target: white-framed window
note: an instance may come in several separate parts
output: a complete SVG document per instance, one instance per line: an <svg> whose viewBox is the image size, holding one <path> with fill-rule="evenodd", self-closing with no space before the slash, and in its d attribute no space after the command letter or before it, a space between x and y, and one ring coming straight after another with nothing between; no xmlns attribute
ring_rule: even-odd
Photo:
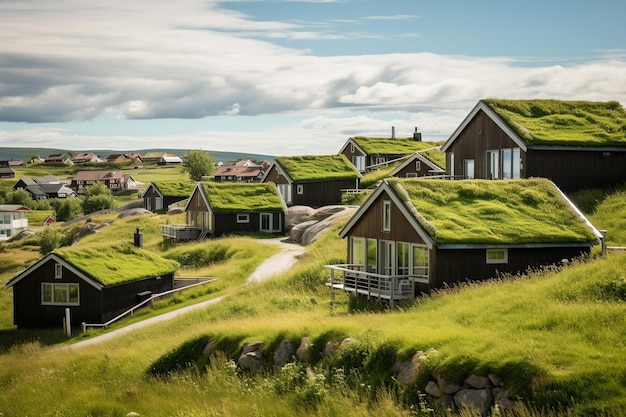
<svg viewBox="0 0 626 417"><path fill-rule="evenodd" d="M62 277L62 272L63 268L61 264L60 263L56 263L55 266L55 279L61 279Z"/></svg>
<svg viewBox="0 0 626 417"><path fill-rule="evenodd" d="M374 157L373 160L373 165L382 165L386 163L387 162L386 157Z"/></svg>
<svg viewBox="0 0 626 417"><path fill-rule="evenodd" d="M406 174L406 178L417 178L418 176L418 174L416 173L412 173L410 172Z"/></svg>
<svg viewBox="0 0 626 417"><path fill-rule="evenodd" d="M388 200L384 200L383 203L383 217L382 221L383 231L390 231L391 229L391 202Z"/></svg>
<svg viewBox="0 0 626 417"><path fill-rule="evenodd" d="M429 282L429 251L428 247L419 245L412 245L411 260L412 275L417 281L427 283Z"/></svg>
<svg viewBox="0 0 626 417"><path fill-rule="evenodd" d="M286 204L291 204L293 200L292 199L292 189L291 184L278 184L277 186L279 193Z"/></svg>
<svg viewBox="0 0 626 417"><path fill-rule="evenodd" d="M506 149L502 149L501 152L502 178L505 179L520 178L521 171L520 148L508 148Z"/></svg>
<svg viewBox="0 0 626 417"><path fill-rule="evenodd" d="M421 169L421 161L417 160L416 162L415 160L415 168L418 173Z"/></svg>
<svg viewBox="0 0 626 417"><path fill-rule="evenodd" d="M250 214L237 214L237 220L236 218L237 223L249 223L250 220L249 215Z"/></svg>
<svg viewBox="0 0 626 417"><path fill-rule="evenodd" d="M474 160L472 159L467 159L465 160L464 161L464 178L467 179L473 179L475 178L474 173Z"/></svg>
<svg viewBox="0 0 626 417"><path fill-rule="evenodd" d="M351 144L351 153L354 153L355 152L355 148L354 144Z"/></svg>
<svg viewBox="0 0 626 417"><path fill-rule="evenodd" d="M358 171L363 172L365 171L365 156L352 156L352 162L355 167Z"/></svg>
<svg viewBox="0 0 626 417"><path fill-rule="evenodd" d="M365 259L366 254L365 250L366 242L365 238L355 237L350 237L350 263L354 265L365 266L366 258Z"/></svg>
<svg viewBox="0 0 626 417"><path fill-rule="evenodd" d="M487 164L486 169L486 179L492 180L496 180L500 178L500 168L499 164L500 160L500 152L496 150L490 150L486 152L486 160Z"/></svg>
<svg viewBox="0 0 626 417"><path fill-rule="evenodd" d="M42 283L42 304L47 305L79 305L79 283Z"/></svg>
<svg viewBox="0 0 626 417"><path fill-rule="evenodd" d="M455 162L454 153L452 152L449 153L450 157L450 162L449 160L450 166L450 176L453 177L454 177L455 173Z"/></svg>
<svg viewBox="0 0 626 417"><path fill-rule="evenodd" d="M505 248L500 248L496 249L486 249L486 264L504 264L508 263L508 250Z"/></svg>
<svg viewBox="0 0 626 417"><path fill-rule="evenodd" d="M303 193L303 184L297 184L296 188L297 192L298 195L302 195Z"/></svg>
<svg viewBox="0 0 626 417"><path fill-rule="evenodd" d="M367 262L367 272L373 273L377 273L378 269L378 243L376 239L372 239L368 238L366 242Z"/></svg>
<svg viewBox="0 0 626 417"><path fill-rule="evenodd" d="M396 259L397 275L409 275L410 267L410 244L406 242L396 242Z"/></svg>

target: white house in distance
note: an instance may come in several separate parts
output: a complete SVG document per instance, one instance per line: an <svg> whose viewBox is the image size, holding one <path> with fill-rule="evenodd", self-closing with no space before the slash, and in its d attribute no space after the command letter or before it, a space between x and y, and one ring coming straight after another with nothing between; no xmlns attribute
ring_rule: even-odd
<svg viewBox="0 0 626 417"><path fill-rule="evenodd" d="M0 241L7 240L22 230L28 228L28 220L27 215L31 210L30 208L20 205L0 205Z"/></svg>

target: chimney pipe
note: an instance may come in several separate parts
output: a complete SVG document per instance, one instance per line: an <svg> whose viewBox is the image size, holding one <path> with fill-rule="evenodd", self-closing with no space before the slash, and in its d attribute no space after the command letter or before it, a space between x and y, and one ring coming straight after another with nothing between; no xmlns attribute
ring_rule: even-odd
<svg viewBox="0 0 626 417"><path fill-rule="evenodd" d="M391 129L391 139L395 139L395 126L392 126Z"/></svg>
<svg viewBox="0 0 626 417"><path fill-rule="evenodd" d="M422 136L420 132L418 132L418 128L416 127L415 126L415 131L413 135L413 139L416 141L422 141Z"/></svg>
<svg viewBox="0 0 626 417"><path fill-rule="evenodd" d="M143 248L143 237L142 233L138 227L134 235L134 245L139 248Z"/></svg>

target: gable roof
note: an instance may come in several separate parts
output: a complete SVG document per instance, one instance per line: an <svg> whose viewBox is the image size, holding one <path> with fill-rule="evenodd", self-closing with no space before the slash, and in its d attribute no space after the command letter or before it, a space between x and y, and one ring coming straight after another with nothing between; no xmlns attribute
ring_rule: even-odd
<svg viewBox="0 0 626 417"><path fill-rule="evenodd" d="M404 162L396 167L388 176L395 176L401 171L409 165L413 163L418 160L424 163L430 167L430 171L434 171L438 172L445 173L445 170L425 156L420 152L416 152L408 157Z"/></svg>
<svg viewBox="0 0 626 417"><path fill-rule="evenodd" d="M121 179L124 174L120 171L102 171L89 170L85 171L78 171L71 180L76 181L101 181L113 179Z"/></svg>
<svg viewBox="0 0 626 417"><path fill-rule="evenodd" d="M203 197L211 208L214 213L233 213L252 212L281 211L285 210L285 206L281 198L275 185L270 183L228 183L206 182L197 182L196 189L201 192Z"/></svg>
<svg viewBox="0 0 626 417"><path fill-rule="evenodd" d="M311 182L361 178L362 176L343 154L338 155L316 155L281 157L277 157L272 165L277 167L293 182ZM272 169L271 166L264 176L267 176Z"/></svg>
<svg viewBox="0 0 626 417"><path fill-rule="evenodd" d="M417 222L432 242L439 246L472 245L520 246L537 245L543 246L560 245L575 245L588 246L597 243L601 235L559 189L548 179L525 179L490 181L486 180L465 180L455 181L424 179L410 180L393 178L383 182L376 191L365 201L370 204L383 190L401 201L400 207L411 222ZM343 238L356 222L358 218L348 222L341 234ZM366 207L365 203L353 217L361 217Z"/></svg>
<svg viewBox="0 0 626 417"><path fill-rule="evenodd" d="M196 187L196 183L190 180L186 181L180 180L173 180L171 181L157 181L151 182L142 196L146 194L152 186L154 187L161 196L164 197L168 196L171 197L180 197L185 198L190 197Z"/></svg>
<svg viewBox="0 0 626 417"><path fill-rule="evenodd" d="M0 212L28 212L32 211L31 209L27 207L22 205L8 204L3 204L1 205L0 206Z"/></svg>
<svg viewBox="0 0 626 417"><path fill-rule="evenodd" d="M173 273L180 267L176 261L164 258L148 250L138 248L129 243L115 244L62 247L47 255L17 275L7 283L7 287L12 286L27 276L48 260L53 259L67 267L98 289L106 286L115 285L147 278Z"/></svg>
<svg viewBox="0 0 626 417"><path fill-rule="evenodd" d="M387 138L375 138L359 136L349 138L340 151L341 154L349 144L353 144L362 150L366 155L407 155L433 147L432 143L414 140L413 138L399 138L395 139Z"/></svg>
<svg viewBox="0 0 626 417"><path fill-rule="evenodd" d="M222 165L217 168L214 176L217 177L225 176L244 177L250 177L255 178L262 173L262 166L233 165Z"/></svg>
<svg viewBox="0 0 626 417"><path fill-rule="evenodd" d="M554 146L594 148L626 148L626 111L618 101L601 102L579 101L567 101L544 99L523 100L481 99L441 148L446 151L451 144L461 133L479 111L484 111L524 152L529 147Z"/></svg>

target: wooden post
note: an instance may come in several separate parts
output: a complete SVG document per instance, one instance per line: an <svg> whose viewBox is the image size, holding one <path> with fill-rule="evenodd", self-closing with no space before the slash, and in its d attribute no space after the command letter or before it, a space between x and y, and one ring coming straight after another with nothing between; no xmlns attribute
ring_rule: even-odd
<svg viewBox="0 0 626 417"><path fill-rule="evenodd" d="M71 336L71 329L70 312L70 308L66 308L65 311L65 320L64 320L66 328L65 329L66 334L67 336Z"/></svg>

